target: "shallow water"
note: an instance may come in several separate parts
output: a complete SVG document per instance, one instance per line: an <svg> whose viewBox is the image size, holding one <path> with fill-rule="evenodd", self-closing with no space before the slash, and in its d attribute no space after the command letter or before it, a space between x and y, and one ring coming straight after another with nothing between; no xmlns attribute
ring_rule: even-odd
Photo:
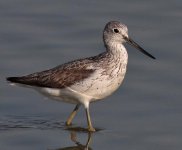
<svg viewBox="0 0 182 150"><path fill-rule="evenodd" d="M181 28L182 24L182 1L159 0L155 1L134 0L128 1L124 0L120 1L102 1L68 0L57 1L39 0L24 1L22 0L0 0L0 16L1 20L0 27L0 96L0 149L7 150L13 149L16 150L32 149L36 150L45 149L51 150L64 149L83 149L91 136L91 142L89 142L89 148L97 150L98 149L153 150L178 150L182 149L182 91L181 93L182 74L181 63L182 63L181 38L182 32ZM24 88L11 86L5 81L5 77L10 76L14 76L26 74L50 68L73 59L95 55L105 50L102 41L102 31L105 24L111 20L118 20L126 24L129 29L129 35L138 43L157 58L157 60L152 60L128 45L129 61L126 77L120 89L114 94L105 100L91 105L91 114L94 125L99 131L90 135L82 130L67 130L64 125L64 122L74 106L69 104L48 100L32 90ZM82 108L74 120L73 127L86 127L86 119L84 110Z"/></svg>

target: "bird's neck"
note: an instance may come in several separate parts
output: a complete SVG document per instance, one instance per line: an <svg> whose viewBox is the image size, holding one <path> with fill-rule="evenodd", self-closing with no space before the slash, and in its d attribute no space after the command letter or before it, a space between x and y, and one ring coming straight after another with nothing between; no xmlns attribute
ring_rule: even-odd
<svg viewBox="0 0 182 150"><path fill-rule="evenodd" d="M126 49L123 44L119 43L116 43L112 42L108 44L105 44L105 45L107 52L108 53L114 57L112 58L118 58L118 57L127 63L128 57L128 55Z"/></svg>

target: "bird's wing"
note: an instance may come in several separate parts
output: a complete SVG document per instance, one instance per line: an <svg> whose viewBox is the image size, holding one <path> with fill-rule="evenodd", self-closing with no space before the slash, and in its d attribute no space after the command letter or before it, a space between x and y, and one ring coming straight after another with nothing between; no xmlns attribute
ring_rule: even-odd
<svg viewBox="0 0 182 150"><path fill-rule="evenodd" d="M61 65L52 69L43 71L41 72L34 73L26 76L18 77L8 77L7 80L11 82L23 84L27 85L40 87L57 88L62 88L70 86L77 82L89 77L95 70L93 69L88 69L89 63L90 65L90 60L86 61L78 60L79 61L75 61L65 64Z"/></svg>

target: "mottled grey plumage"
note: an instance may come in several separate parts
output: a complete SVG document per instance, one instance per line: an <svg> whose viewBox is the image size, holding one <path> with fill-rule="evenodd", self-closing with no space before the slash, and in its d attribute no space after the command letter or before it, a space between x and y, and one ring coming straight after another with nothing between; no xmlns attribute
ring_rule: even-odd
<svg viewBox="0 0 182 150"><path fill-rule="evenodd" d="M79 60L70 62L56 67L51 69L40 72L37 72L26 76L18 77L10 77L6 79L12 82L19 83L27 85L40 87L55 88L59 88L59 89L67 87L88 77L94 72L94 69L88 69L86 68L89 63L92 63L92 60L87 59L81 59Z"/></svg>
<svg viewBox="0 0 182 150"><path fill-rule="evenodd" d="M131 45L138 49L145 54L154 59L155 59L152 55L147 52L136 43L132 39L128 37L128 31L127 27L123 24L117 21L112 21L105 25L103 35L103 39L106 51L96 56L83 59L76 60L56 67L52 69L44 71L31 74L26 76L18 77L11 77L7 78L8 81L25 85L27 85L34 88L45 95L54 99L61 100L66 102L78 104L77 105L65 124L69 125L74 117L80 105L83 104L86 109L88 124L88 131L95 131L91 123L89 112L89 103L97 100L102 99L112 94L121 84L125 76L128 58L128 55L123 43L127 42Z"/></svg>

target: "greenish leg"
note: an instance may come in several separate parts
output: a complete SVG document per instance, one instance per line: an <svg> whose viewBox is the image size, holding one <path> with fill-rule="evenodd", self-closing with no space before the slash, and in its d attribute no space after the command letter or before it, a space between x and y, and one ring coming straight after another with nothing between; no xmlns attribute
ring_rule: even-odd
<svg viewBox="0 0 182 150"><path fill-rule="evenodd" d="M89 110L89 108L86 108L87 121L88 125L88 131L93 132L97 131L93 128L91 121Z"/></svg>
<svg viewBox="0 0 182 150"><path fill-rule="evenodd" d="M72 124L71 123L77 112L80 106L80 104L77 104L76 106L68 118L66 122L67 127L68 126Z"/></svg>

